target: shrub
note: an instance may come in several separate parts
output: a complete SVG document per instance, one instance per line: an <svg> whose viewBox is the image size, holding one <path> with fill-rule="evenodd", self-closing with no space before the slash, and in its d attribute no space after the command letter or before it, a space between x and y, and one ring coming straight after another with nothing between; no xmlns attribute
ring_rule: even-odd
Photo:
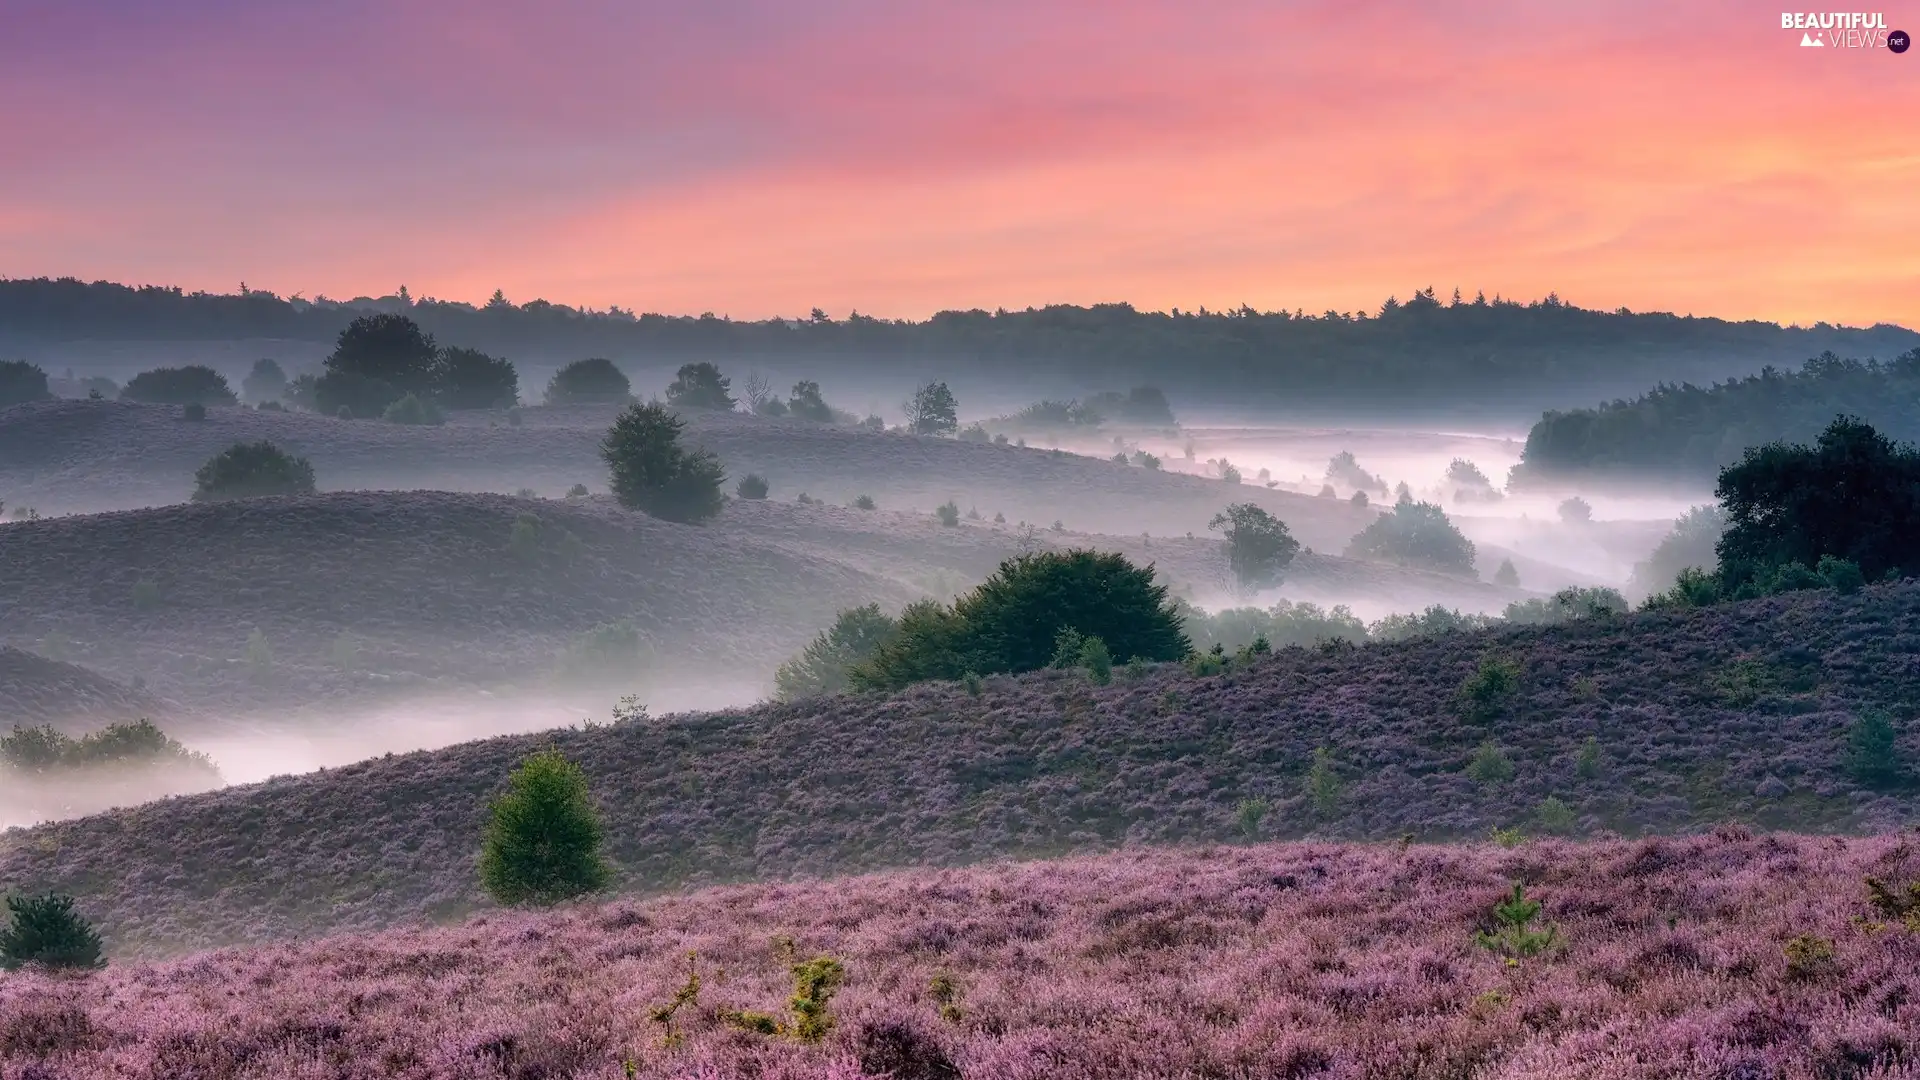
<svg viewBox="0 0 1920 1080"><path fill-rule="evenodd" d="M332 414L343 419L355 417L370 418L382 415L387 407L404 395L390 382L354 371L329 370L313 383L313 396L317 411Z"/></svg>
<svg viewBox="0 0 1920 1080"><path fill-rule="evenodd" d="M603 358L589 358L568 364L552 377L545 391L545 402L549 405L623 403L631 401L631 383L611 360Z"/></svg>
<svg viewBox="0 0 1920 1080"><path fill-rule="evenodd" d="M444 423L444 415L430 402L424 400L409 392L386 407L381 417L387 422L396 424L436 426Z"/></svg>
<svg viewBox="0 0 1920 1080"><path fill-rule="evenodd" d="M1669 590L1649 597L1643 606L1648 610L1707 606L1719 602L1723 595L1720 578L1694 566L1681 569Z"/></svg>
<svg viewBox="0 0 1920 1080"><path fill-rule="evenodd" d="M1549 599L1534 599L1510 603L1503 614L1506 621L1516 625L1551 625L1587 618L1599 618L1627 612L1631 606L1617 590L1604 587L1589 588L1570 588L1562 590Z"/></svg>
<svg viewBox="0 0 1920 1080"><path fill-rule="evenodd" d="M1316 748L1306 779L1305 788L1307 797L1315 813L1323 819L1331 818L1337 808L1342 785L1334 768L1330 751L1325 746Z"/></svg>
<svg viewBox="0 0 1920 1080"><path fill-rule="evenodd" d="M1142 451L1136 451L1132 457L1133 463L1149 471L1159 471L1162 467L1162 460L1155 455Z"/></svg>
<svg viewBox="0 0 1920 1080"><path fill-rule="evenodd" d="M1324 484L1317 495L1322 498L1333 499L1337 498L1337 492L1332 484Z"/></svg>
<svg viewBox="0 0 1920 1080"><path fill-rule="evenodd" d="M24 360L0 361L0 408L52 398L47 375L43 369Z"/></svg>
<svg viewBox="0 0 1920 1080"><path fill-rule="evenodd" d="M939 436L954 432L957 428L957 400L942 381L922 385L905 404L907 430L914 434Z"/></svg>
<svg viewBox="0 0 1920 1080"><path fill-rule="evenodd" d="M767 498L769 493L769 486L766 479L757 474L749 473L740 480L736 487L736 494L740 499L752 501L763 500Z"/></svg>
<svg viewBox="0 0 1920 1080"><path fill-rule="evenodd" d="M435 400L446 407L456 409L486 409L511 407L517 403L519 386L517 369L509 360L469 348L450 347L441 350L437 362Z"/></svg>
<svg viewBox="0 0 1920 1080"><path fill-rule="evenodd" d="M1576 775L1588 780L1597 777L1601 771L1601 753L1596 737L1588 736L1583 742L1576 757L1575 766Z"/></svg>
<svg viewBox="0 0 1920 1080"><path fill-rule="evenodd" d="M573 499L585 498L589 496L590 492L586 485L577 483L569 488L565 494L565 498Z"/></svg>
<svg viewBox="0 0 1920 1080"><path fill-rule="evenodd" d="M628 678L641 663L642 639L638 629L630 623L623 621L599 624L577 635L568 645L560 657L559 668L563 675L592 679L611 677Z"/></svg>
<svg viewBox="0 0 1920 1080"><path fill-rule="evenodd" d="M1241 483L1242 476L1239 470L1229 463L1222 461L1220 467L1219 472L1221 480L1230 485L1237 485Z"/></svg>
<svg viewBox="0 0 1920 1080"><path fill-rule="evenodd" d="M868 495L863 494L856 497L851 504L853 508L866 511L871 511L876 509L876 502Z"/></svg>
<svg viewBox="0 0 1920 1080"><path fill-rule="evenodd" d="M1330 459L1325 475L1327 481L1341 483L1358 490L1386 492L1387 488L1383 480L1359 466L1351 451L1342 451Z"/></svg>
<svg viewBox="0 0 1920 1080"><path fill-rule="evenodd" d="M1842 595L1852 595L1865 586L1865 575L1857 563L1830 555L1823 555L1815 570L1827 587L1833 588Z"/></svg>
<svg viewBox="0 0 1920 1080"><path fill-rule="evenodd" d="M330 408L337 403L349 404L359 416L377 415L386 405L408 393L430 399L441 383L443 356L431 335L426 334L412 319L394 312L359 316L339 333L333 352L324 361L325 372L316 389L324 389L329 375L342 376L337 385L364 387L383 383L392 393L385 401L336 399L331 403L324 391L320 395L323 407Z"/></svg>
<svg viewBox="0 0 1920 1080"><path fill-rule="evenodd" d="M247 376L242 379L242 391L248 400L258 403L277 400L287 393L288 378L285 372L274 359L264 358L255 361Z"/></svg>
<svg viewBox="0 0 1920 1080"><path fill-rule="evenodd" d="M1253 591L1277 585L1301 547L1283 523L1254 503L1231 504L1210 520L1209 529L1222 531L1227 544L1229 569L1242 590Z"/></svg>
<svg viewBox="0 0 1920 1080"><path fill-rule="evenodd" d="M1558 929L1550 924L1543 930L1532 929L1532 923L1540 915L1542 904L1526 897L1523 884L1516 881L1507 897L1495 905L1493 912L1494 930L1476 932L1474 940L1479 946L1504 957L1511 963L1543 953L1558 942Z"/></svg>
<svg viewBox="0 0 1920 1080"><path fill-rule="evenodd" d="M1484 500L1487 496L1497 494L1490 479L1476 464L1467 459L1455 458L1450 462L1445 474L1446 483L1453 488L1456 500Z"/></svg>
<svg viewBox="0 0 1920 1080"><path fill-rule="evenodd" d="M845 970L843 963L833 957L822 956L794 965L795 989L788 1002L793 1018L791 1033L796 1040L808 1043L819 1042L834 1028L836 1022L829 1010L831 999L844 980Z"/></svg>
<svg viewBox="0 0 1920 1080"><path fill-rule="evenodd" d="M899 633L899 622L882 612L876 603L839 612L832 626L818 635L795 658L780 666L775 673L776 697L783 702L839 693L848 688L850 671L868 659L880 646Z"/></svg>
<svg viewBox="0 0 1920 1080"><path fill-rule="evenodd" d="M1087 671L1090 679L1096 685L1108 685L1112 680L1112 657L1104 641L1097 637L1089 637L1084 640L1078 655L1078 664Z"/></svg>
<svg viewBox="0 0 1920 1080"><path fill-rule="evenodd" d="M1104 640L1112 656L1164 661L1182 658L1190 649L1163 585L1155 583L1153 567L1136 568L1121 555L1076 550L1027 554L1004 561L989 580L948 607L930 602L910 606L901 616L899 636L884 645L851 675L854 684L863 688L894 689L928 679L953 680L968 670L984 674L1038 670L1050 662L1062 628Z"/></svg>
<svg viewBox="0 0 1920 1080"><path fill-rule="evenodd" d="M684 423L659 404L632 404L617 417L601 444L601 453L610 470L610 488L620 504L672 522L697 523L715 516L722 507L721 485L726 476L717 458L705 451L688 451L679 444Z"/></svg>
<svg viewBox="0 0 1920 1080"><path fill-rule="evenodd" d="M1554 796L1548 796L1540 805L1535 815L1539 827L1545 832L1556 835L1563 835L1571 832L1575 824L1575 813L1564 801Z"/></svg>
<svg viewBox="0 0 1920 1080"><path fill-rule="evenodd" d="M935 515L942 526L949 527L957 527L960 523L960 514L957 506L954 502L950 501L936 508Z"/></svg>
<svg viewBox="0 0 1920 1080"><path fill-rule="evenodd" d="M1442 509L1435 504L1403 500L1396 503L1391 513L1381 515L1349 543L1346 554L1351 557L1378 559L1473 576L1475 546L1455 527Z"/></svg>
<svg viewBox="0 0 1920 1080"><path fill-rule="evenodd" d="M120 394L121 400L172 405L230 405L239 402L224 376L208 367L196 364L173 368L159 368L140 373L128 382Z"/></svg>
<svg viewBox="0 0 1920 1080"><path fill-rule="evenodd" d="M257 407L258 411L283 413L287 411L285 407L279 401L262 401Z"/></svg>
<svg viewBox="0 0 1920 1080"><path fill-rule="evenodd" d="M1069 626L1060 628L1055 637L1053 651L1048 667L1055 670L1067 670L1079 666L1082 647L1086 639L1077 629Z"/></svg>
<svg viewBox="0 0 1920 1080"><path fill-rule="evenodd" d="M1573 496L1561 502L1558 507L1558 514L1563 523L1572 524L1586 524L1592 521L1592 506L1580 496Z"/></svg>
<svg viewBox="0 0 1920 1080"><path fill-rule="evenodd" d="M196 472L192 501L205 502L268 496L313 494L316 490L313 469L306 459L289 455L269 441L237 443L205 463Z"/></svg>
<svg viewBox="0 0 1920 1080"><path fill-rule="evenodd" d="M1148 426L1171 427L1177 423L1164 392L1157 388L1148 386L1133 387L1126 395L1112 392L1103 392L1087 399L1085 407L1101 416L1111 417L1124 423Z"/></svg>
<svg viewBox="0 0 1920 1080"><path fill-rule="evenodd" d="M1365 508L1369 506L1370 500L1366 491L1355 491L1349 500L1350 504L1360 508Z"/></svg>
<svg viewBox="0 0 1920 1080"><path fill-rule="evenodd" d="M1848 773L1859 782L1871 786L1883 786L1895 783L1903 776L1904 768L1899 751L1896 730L1889 716L1881 710L1865 710L1848 726L1845 762Z"/></svg>
<svg viewBox="0 0 1920 1080"><path fill-rule="evenodd" d="M121 388L113 379L103 376L90 376L81 379L81 385L86 391L89 400L105 400L118 398ZM5 391L0 388L0 407L4 407L5 399ZM0 364L0 372L4 371L6 364ZM4 381L5 375L0 373L0 381Z"/></svg>
<svg viewBox="0 0 1920 1080"><path fill-rule="evenodd" d="M1501 784L1513 778L1514 767L1502 749L1493 740L1487 740L1480 745L1466 768L1469 777L1482 784Z"/></svg>
<svg viewBox="0 0 1920 1080"><path fill-rule="evenodd" d="M1800 934L1789 940L1782 949L1787 961L1787 976L1797 979L1813 979L1829 973L1835 966L1835 950L1832 940L1817 935L1809 934Z"/></svg>
<svg viewBox="0 0 1920 1080"><path fill-rule="evenodd" d="M1464 713L1469 720L1484 723L1496 718L1504 708L1507 702L1518 690L1522 672L1518 662L1508 657L1489 655L1482 658L1476 670L1463 681L1457 693Z"/></svg>
<svg viewBox="0 0 1920 1080"><path fill-rule="evenodd" d="M1503 558L1493 577L1494 583L1507 588L1517 588L1520 583L1517 571L1510 559Z"/></svg>
<svg viewBox="0 0 1920 1080"><path fill-rule="evenodd" d="M136 610L149 611L158 608L162 599L159 587L156 582L146 579L141 579L132 586L130 597L132 605Z"/></svg>
<svg viewBox="0 0 1920 1080"><path fill-rule="evenodd" d="M75 741L47 725L35 728L16 727L10 735L0 739L0 764L23 771L46 772L57 769L83 769L99 766L135 766L178 765L218 775L217 767L206 755L191 751L146 720L110 724Z"/></svg>
<svg viewBox="0 0 1920 1080"><path fill-rule="evenodd" d="M12 970L30 964L59 969L93 969L104 965L101 938L74 908L74 897L49 893L38 896L9 896L6 901L12 924L0 932L0 967Z"/></svg>
<svg viewBox="0 0 1920 1080"><path fill-rule="evenodd" d="M708 362L683 364L677 371L675 378L665 391L666 403L677 408L695 408L731 411L737 402L730 394L730 380L722 376L716 366Z"/></svg>
<svg viewBox="0 0 1920 1080"><path fill-rule="evenodd" d="M599 853L603 831L582 770L557 751L551 750L529 756L510 777L508 791L492 803L480 860L483 887L499 902L506 905L551 904L597 891L607 884L611 872Z"/></svg>
<svg viewBox="0 0 1920 1080"><path fill-rule="evenodd" d="M1236 809L1236 828L1244 838L1253 839L1257 837L1262 823L1270 808L1268 801L1260 796L1241 800Z"/></svg>
<svg viewBox="0 0 1920 1080"><path fill-rule="evenodd" d="M793 386L787 409L795 418L823 423L832 423L835 419L834 409L823 399L818 382L800 381Z"/></svg>
<svg viewBox="0 0 1920 1080"><path fill-rule="evenodd" d="M182 419L189 422L204 422L207 418L206 407L199 403L189 403L182 408Z"/></svg>

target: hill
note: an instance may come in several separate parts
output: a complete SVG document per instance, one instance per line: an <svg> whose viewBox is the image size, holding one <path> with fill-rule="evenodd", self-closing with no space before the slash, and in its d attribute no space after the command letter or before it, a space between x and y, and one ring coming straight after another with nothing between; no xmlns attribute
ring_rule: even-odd
<svg viewBox="0 0 1920 1080"><path fill-rule="evenodd" d="M15 974L0 982L0 1056L37 1080L81 1080L103 1075L477 1078L583 1077L950 1080L954 1078L1411 1077L1491 1075L1544 1078L1920 1077L1920 934L1894 926L1871 934L1858 921L1886 918L1865 900L1868 875L1903 885L1920 874L1910 839L1829 840L1727 831L1687 840L1454 848L1306 844L1115 855L1050 863L902 873L830 883L721 889L681 898L479 918L462 925L212 953L168 962L117 965L87 979ZM719 1019L721 1008L785 1015L793 984L782 942L802 958L827 955L843 963L844 983L826 1007L835 1023L818 1045L743 1032ZM1515 879L1540 901L1556 947L1511 965L1474 941ZM688 984L689 963L701 983L665 1025L654 1014Z"/></svg>
<svg viewBox="0 0 1920 1080"><path fill-rule="evenodd" d="M0 714L0 735L15 725L30 726L49 724L70 736L108 723L146 719L165 724L177 707L83 667L0 644L0 701L5 702L5 712Z"/></svg>
<svg viewBox="0 0 1920 1080"><path fill-rule="evenodd" d="M547 363L603 355L639 368L668 369L691 359L792 368L794 378L908 379L926 375L962 380L1070 383L1093 392L1155 381L1179 403L1321 412L1511 414L1564 402L1567 395L1623 394L1661 378L1713 379L1833 349L1845 354L1890 356L1920 344L1920 336L1900 327L1799 329L1767 323L1580 309L1551 296L1538 302L1439 301L1429 289L1369 312L1141 312L1127 304L1059 305L1013 312L945 311L920 322L866 318L745 321L582 310L538 300L516 306L502 298L481 308L459 303L367 297L348 303L293 301L258 291L226 296L74 280L0 280L0 346L58 367L90 365L132 343L195 343L197 353L245 356L233 343L319 356L353 317L377 310L403 311L446 344L488 349L522 362Z"/></svg>
<svg viewBox="0 0 1920 1080"><path fill-rule="evenodd" d="M989 679L977 698L957 684L924 685L895 696L857 696L497 739L388 758L6 834L0 881L78 892L118 948L136 950L250 941L457 914L480 904L473 865L486 802L523 755L550 744L583 764L604 810L623 888L648 893L696 885L1227 838L1238 833L1248 799L1264 802L1261 836L1361 839L1478 837L1495 827L1555 828L1542 806L1551 795L1570 811L1557 826L1581 833L1686 831L1729 819L1802 830L1891 828L1920 817L1912 799L1860 788L1845 772L1846 726L1869 705L1907 713L1920 697L1920 585L1879 586L1852 597L1802 592L1729 606L1349 648L1281 651L1223 676L1197 677L1172 664L1098 688L1072 672ZM1462 719L1456 692L1490 652L1514 659L1522 672L1515 695L1488 723ZM1310 786L1316 747L1329 750L1329 776ZM1475 763L1491 744L1511 774ZM1904 753L1920 758L1910 723Z"/></svg>
<svg viewBox="0 0 1920 1080"><path fill-rule="evenodd" d="M1807 361L1799 370L1781 372L1770 367L1759 374L1705 386L1665 383L1631 400L1617 400L1594 408L1547 412L1532 428L1512 478L1517 487L1579 479L1711 481L1721 468L1739 460L1744 449L1777 441L1810 442L1838 415L1858 416L1897 441L1920 439L1920 348L1885 364L1842 359L1829 353Z"/></svg>

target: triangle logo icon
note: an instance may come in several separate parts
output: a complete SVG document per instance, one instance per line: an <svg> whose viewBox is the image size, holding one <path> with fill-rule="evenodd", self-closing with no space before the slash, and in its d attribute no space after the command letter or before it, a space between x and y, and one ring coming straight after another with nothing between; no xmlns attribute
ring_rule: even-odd
<svg viewBox="0 0 1920 1080"><path fill-rule="evenodd" d="M1809 33L1803 33L1802 47L1824 47L1824 41L1813 38Z"/></svg>

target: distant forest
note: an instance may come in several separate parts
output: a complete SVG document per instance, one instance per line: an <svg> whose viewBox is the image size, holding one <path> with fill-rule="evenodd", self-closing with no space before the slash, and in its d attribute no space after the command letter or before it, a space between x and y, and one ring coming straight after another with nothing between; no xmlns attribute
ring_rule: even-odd
<svg viewBox="0 0 1920 1080"><path fill-rule="evenodd" d="M515 305L498 293L483 306L398 295L345 301L287 298L257 290L218 294L65 279L0 280L0 359L32 357L33 346L90 341L139 342L278 340L331 342L356 313L403 310L435 337L516 359L563 362L596 355L639 367L662 368L696 360L802 359L842 371L896 371L905 363L962 365L983 375L1044 373L1084 381L1090 390L1145 381L1163 387L1179 401L1253 402L1264 408L1331 405L1428 409L1449 404L1537 412L1546 405L1639 389L1660 380L1721 378L1837 348L1853 355L1893 355L1920 345L1920 335L1897 326L1784 328L1771 323L1580 309L1552 296L1526 303L1482 296L1441 298L1429 287L1371 312L1202 311L1142 312L1127 304L1059 305L1016 311L945 311L919 322L852 315L837 320L816 309L806 318L752 321L579 309L540 300Z"/></svg>
<svg viewBox="0 0 1920 1080"><path fill-rule="evenodd" d="M1739 460L1745 448L1777 441L1810 442L1840 414L1858 417L1896 441L1920 440L1920 348L1885 363L1840 358L1829 351L1808 361L1795 372L1766 367L1759 374L1706 386L1664 384L1632 400L1617 400L1596 408L1548 412L1530 431L1520 463L1513 471L1510 486L1586 477L1663 478L1711 481L1720 468Z"/></svg>

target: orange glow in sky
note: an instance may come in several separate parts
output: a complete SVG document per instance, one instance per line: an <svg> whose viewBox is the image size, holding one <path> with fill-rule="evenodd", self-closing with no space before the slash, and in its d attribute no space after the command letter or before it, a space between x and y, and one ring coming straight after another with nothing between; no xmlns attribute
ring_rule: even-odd
<svg viewBox="0 0 1920 1080"><path fill-rule="evenodd" d="M231 291L241 282L289 295L412 294L481 302L497 287L513 299L747 317L828 312L920 317L940 309L1128 300L1141 307L1369 308L1427 285L1532 299L1553 290L1578 305L1809 322L1920 322L1920 51L1813 49L1754 3L1055 3L653 3L292 5L206 0L158 5L24 5L1 41L0 276L64 275Z"/></svg>

